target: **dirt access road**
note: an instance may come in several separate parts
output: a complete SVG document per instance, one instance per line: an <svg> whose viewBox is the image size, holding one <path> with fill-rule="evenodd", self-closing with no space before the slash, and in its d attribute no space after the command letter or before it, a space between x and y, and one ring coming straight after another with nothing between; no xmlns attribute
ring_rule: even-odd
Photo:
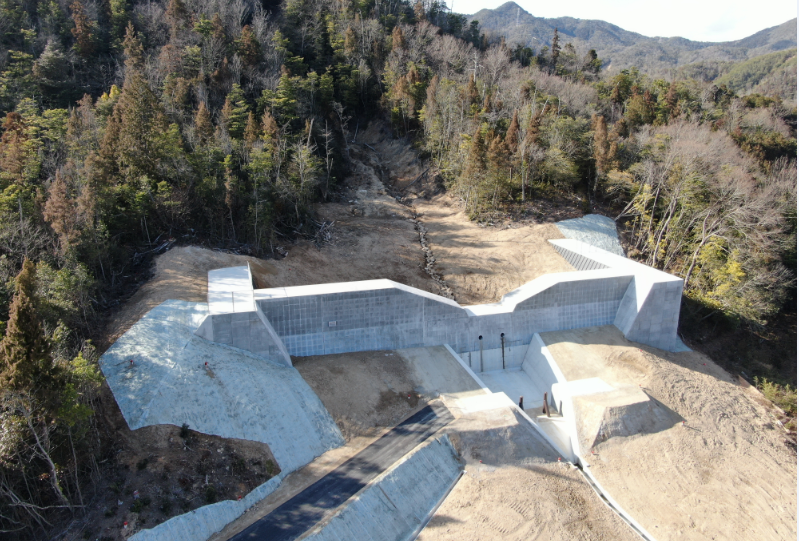
<svg viewBox="0 0 799 541"><path fill-rule="evenodd" d="M319 247L309 240L286 246L287 258L264 261L192 247L175 248L157 258L154 275L111 320L107 334L111 342L152 307L169 298L203 302L207 269L251 263L259 287L387 278L439 294L444 289L423 270L431 258L453 295L462 304L498 301L502 294L542 273L569 270L545 239L560 236L551 224L483 227L468 221L457 205L432 182L424 179L401 191L423 172L411 148L372 126L357 138L373 147L350 145L355 168L340 201L319 206L319 217L333 224L331 241ZM618 501L659 539L742 539L756 536L771 539L796 539L796 454L783 444L781 432L756 390L743 388L701 353L671 354L640 347L645 353L635 359L656 397L702 431L667 432L644 437L616 438L603 443L593 467L598 478ZM498 500L513 508L514 502L534 498L536 494L522 494L512 479L525 479L523 470L501 469L491 472L492 480L464 479L441 508L452 520L441 518L425 529L424 539L514 539L517 533L498 530L489 524L490 511ZM587 526L575 532L570 529L576 518L596 513L593 506L571 496L570 486L580 479L562 480L558 506L515 517L525 525L547 520L547 537L597 539L613 537ZM426 261L415 221L417 216L427 230L426 243L431 250ZM617 344L606 344L610 357L630 353ZM391 409L398 413L416 408L401 403L399 394ZM366 418L362 422L375 426L390 420ZM397 384L393 392L408 392L412 387ZM351 427L355 434L360 428L356 422Z"/></svg>

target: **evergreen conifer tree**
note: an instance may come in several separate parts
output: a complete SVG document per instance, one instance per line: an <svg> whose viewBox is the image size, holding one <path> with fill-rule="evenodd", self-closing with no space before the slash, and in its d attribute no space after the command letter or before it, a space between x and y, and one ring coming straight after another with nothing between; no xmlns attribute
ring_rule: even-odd
<svg viewBox="0 0 799 541"><path fill-rule="evenodd" d="M194 119L195 125L195 132L201 143L206 143L213 135L214 129L210 115L203 101L201 101Z"/></svg>
<svg viewBox="0 0 799 541"><path fill-rule="evenodd" d="M247 148L250 149L257 140L261 129L254 113L251 110L248 115L247 123L244 132L244 141Z"/></svg>
<svg viewBox="0 0 799 541"><path fill-rule="evenodd" d="M406 44L404 34L400 27L396 26L392 33L392 52L397 51L401 51L406 48Z"/></svg>
<svg viewBox="0 0 799 541"><path fill-rule="evenodd" d="M35 304L36 268L32 261L25 259L22 269L16 279L17 290L11 305L4 339L0 343L0 355L2 355L2 369L0 376L2 387L20 391L31 391L41 400L48 403L55 398L50 394L56 390L58 371L50 353L50 347L44 334Z"/></svg>
<svg viewBox="0 0 799 541"><path fill-rule="evenodd" d="M232 138L241 139L244 134L248 119L249 107L245 100L244 94L239 84L234 84L230 92L226 98L222 111L222 116L223 124Z"/></svg>
<svg viewBox="0 0 799 541"><path fill-rule="evenodd" d="M518 111L515 111L505 137L505 143L510 153L515 154L518 148L519 138L519 128Z"/></svg>
<svg viewBox="0 0 799 541"><path fill-rule="evenodd" d="M552 41L551 52L551 73L555 73L557 70L557 65L561 49L559 42L559 37L557 28L555 28L553 37Z"/></svg>
<svg viewBox="0 0 799 541"><path fill-rule="evenodd" d="M279 129L277 124L274 118L268 108L264 112L261 123L263 128L263 136L264 140L273 140L277 138L278 133Z"/></svg>
<svg viewBox="0 0 799 541"><path fill-rule="evenodd" d="M259 63L261 55L261 50L260 45L252 29L249 25L245 25L242 29L241 35L238 41L238 53L245 65L250 66L255 66Z"/></svg>
<svg viewBox="0 0 799 541"><path fill-rule="evenodd" d="M93 27L92 22L87 15L83 4L78 0L74 0L70 7L72 14L72 18L75 25L72 31L76 41L75 45L75 49L79 56L84 58L89 58L95 50L94 42Z"/></svg>

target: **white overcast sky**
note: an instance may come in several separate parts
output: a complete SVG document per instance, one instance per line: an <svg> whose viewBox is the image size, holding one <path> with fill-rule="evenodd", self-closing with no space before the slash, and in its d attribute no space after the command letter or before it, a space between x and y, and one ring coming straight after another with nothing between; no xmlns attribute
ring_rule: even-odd
<svg viewBox="0 0 799 541"><path fill-rule="evenodd" d="M571 0L549 1L515 0L523 9L535 16L549 18L567 16L583 19L595 19L607 21L624 29L652 37L658 36L667 37L679 36L697 41L727 41L741 39L766 28L781 24L797 16L797 0L670 0L664 1L628 0ZM472 14L484 8L493 9L503 4L508 0L446 0L448 5L457 13Z"/></svg>

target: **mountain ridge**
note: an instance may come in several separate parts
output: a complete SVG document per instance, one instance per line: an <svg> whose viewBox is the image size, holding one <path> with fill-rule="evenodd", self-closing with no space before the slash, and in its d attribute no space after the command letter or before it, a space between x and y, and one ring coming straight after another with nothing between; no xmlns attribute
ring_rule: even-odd
<svg viewBox="0 0 799 541"><path fill-rule="evenodd" d="M550 44L555 28L559 33L562 45L571 42L579 52L595 49L605 68L616 71L635 66L645 72L661 74L683 65L704 61L741 61L765 54L796 47L796 19L760 31L743 39L723 42L708 42L694 41L681 37L650 37L627 30L606 21L571 17L546 18L536 17L514 2L510 1L492 10L484 9L468 16L469 20L477 20L488 37L504 37L510 45L520 44L538 49Z"/></svg>

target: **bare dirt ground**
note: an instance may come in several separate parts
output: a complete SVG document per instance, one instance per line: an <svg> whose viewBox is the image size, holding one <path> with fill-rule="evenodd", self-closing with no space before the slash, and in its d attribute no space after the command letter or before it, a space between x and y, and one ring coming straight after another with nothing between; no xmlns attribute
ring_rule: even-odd
<svg viewBox="0 0 799 541"><path fill-rule="evenodd" d="M497 302L503 295L543 274L574 270L546 240L564 238L553 223L537 223L533 220L509 221L492 225L470 221L459 202L442 191L442 186L428 176L419 178L425 171L407 144L391 138L389 133L373 124L359 137L376 151L361 150L359 155L366 166L381 173L383 182L406 203L411 205L426 231L426 239L435 260L435 269L450 288L456 301L463 305ZM569 208L563 219L573 217L574 211Z"/></svg>
<svg viewBox="0 0 799 541"><path fill-rule="evenodd" d="M547 539L556 540L590 539L632 541L640 538L596 496L577 469L565 463L558 463L555 451L540 438L531 426L509 407L471 413L460 417L446 429L465 462L465 473L418 538L422 541L475 541Z"/></svg>
<svg viewBox="0 0 799 541"><path fill-rule="evenodd" d="M427 230L427 238L436 259L437 268L461 305L467 305L497 302L506 293L542 275L555 272L566 272L574 270L546 240L564 238L554 224L544 224L497 227L489 227L470 221L458 204L449 195L437 195L430 200L418 199L413 202Z"/></svg>
<svg viewBox="0 0 799 541"><path fill-rule="evenodd" d="M103 473L98 492L92 498L87 514L81 521L82 527L76 529L84 539L123 540L142 528L150 528L172 517L217 501L242 497L278 473L279 469L267 445L244 440L226 439L168 425L147 427L134 431L127 429L124 419L115 419L117 449L100 463Z"/></svg>
<svg viewBox="0 0 799 541"><path fill-rule="evenodd" d="M369 351L332 355L292 358L295 367L320 398L328 411L336 422L346 440L361 436L371 437L380 431L394 426L417 410L426 405L430 398L418 393L415 389L418 385L412 378L411 369L400 355L392 351Z"/></svg>
<svg viewBox="0 0 799 541"><path fill-rule="evenodd" d="M395 351L374 351L292 358L294 365L320 398L348 441L357 437L371 437L394 426L420 409L443 393L470 394L481 389L443 347L429 348L417 348Z"/></svg>
<svg viewBox="0 0 799 541"><path fill-rule="evenodd" d="M796 539L797 474L796 457L786 445L788 435L778 420L779 413L757 391L742 380L736 379L699 352L671 353L627 341L614 326L542 334L555 360L568 371L570 365L583 367L584 377L598 376L613 384L641 384L646 393L686 420L685 428L680 424L661 432L621 438L611 438L594 447L595 456L585 452L593 473L608 492L657 539L752 539L777 540Z"/></svg>

